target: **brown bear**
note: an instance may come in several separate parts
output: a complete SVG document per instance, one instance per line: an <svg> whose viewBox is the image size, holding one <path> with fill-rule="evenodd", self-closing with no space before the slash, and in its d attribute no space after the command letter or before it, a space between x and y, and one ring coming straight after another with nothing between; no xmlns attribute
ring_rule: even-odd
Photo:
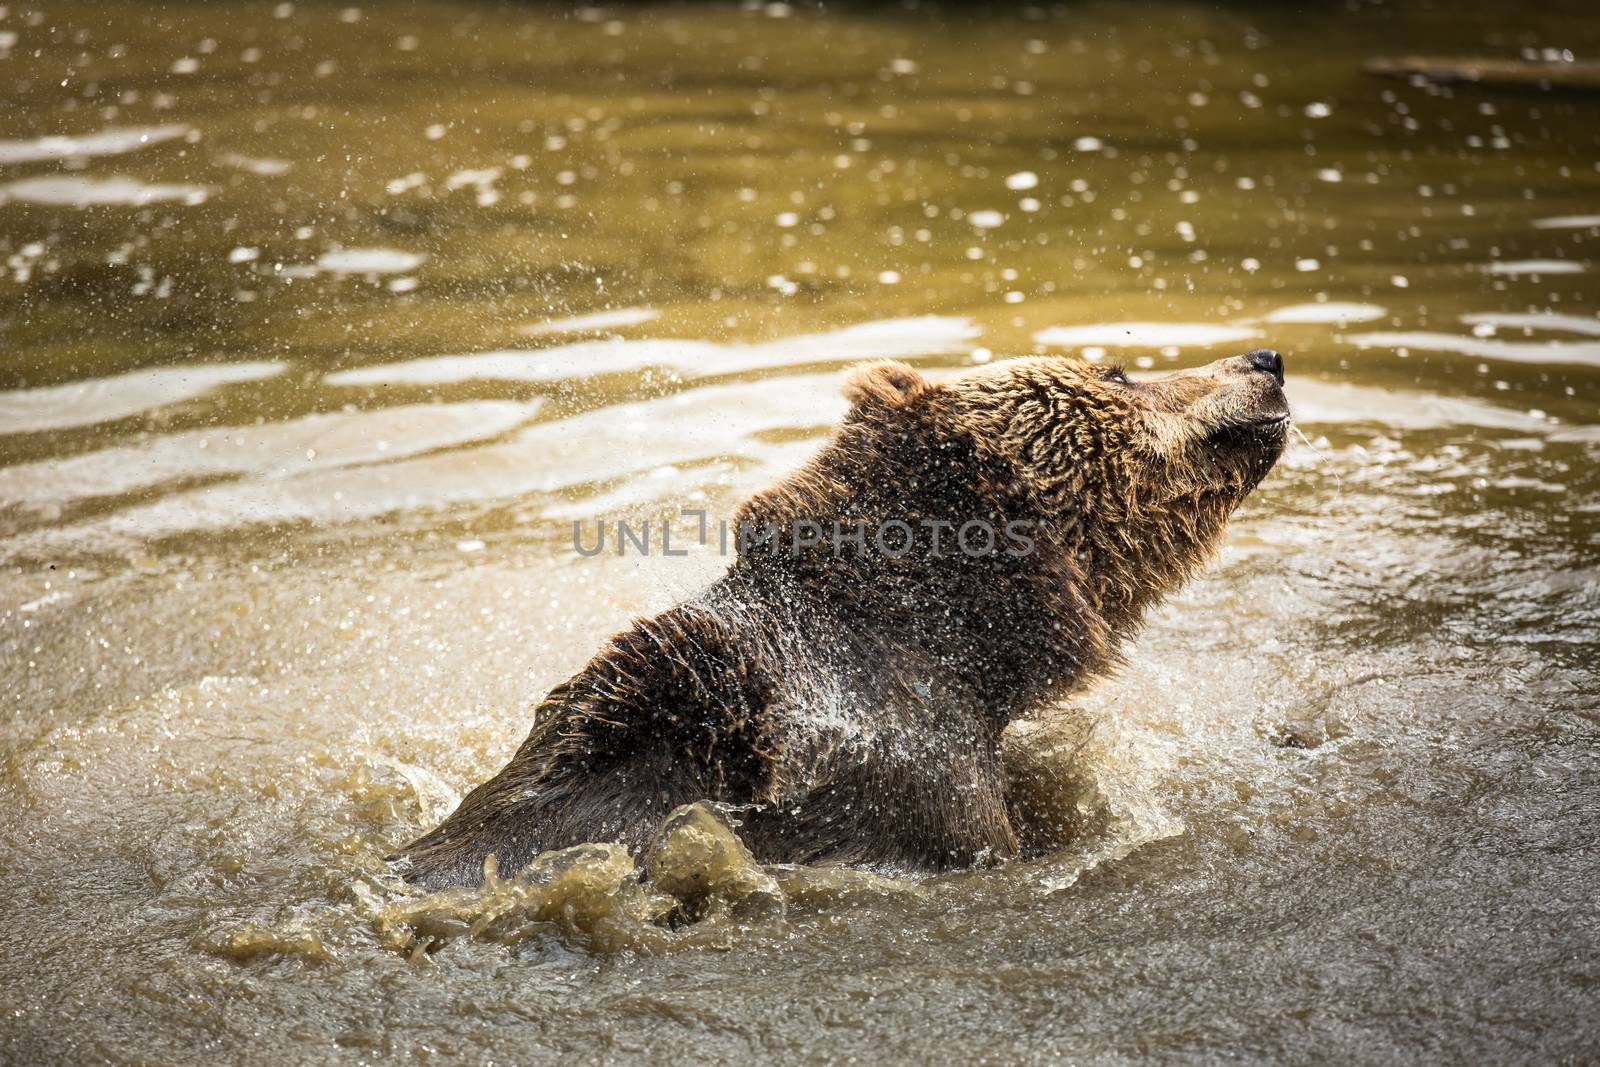
<svg viewBox="0 0 1600 1067"><path fill-rule="evenodd" d="M1066 358L1028 358L988 365L934 385L908 365L887 361L855 369L845 387L852 408L834 437L803 468L740 507L738 553L725 574L689 601L630 626L542 702L528 738L501 773L471 792L443 823L402 851L404 876L430 888L477 883L489 855L509 874L543 851L594 841L619 841L637 853L674 808L700 799L722 803L755 856L763 862L831 862L927 872L1003 860L1019 853L1001 763L1001 734L1009 722L1077 691L1118 663L1119 648L1151 605L1181 584L1217 547L1230 514L1273 466L1284 447L1289 420L1280 355L1261 350L1147 381Z"/></svg>

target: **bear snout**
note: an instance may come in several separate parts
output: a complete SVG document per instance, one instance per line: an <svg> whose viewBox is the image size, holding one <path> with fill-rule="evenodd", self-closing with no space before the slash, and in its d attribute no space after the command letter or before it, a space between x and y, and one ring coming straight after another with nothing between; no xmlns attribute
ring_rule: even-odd
<svg viewBox="0 0 1600 1067"><path fill-rule="evenodd" d="M1252 370L1269 374L1274 377L1280 387L1285 384L1284 361L1280 353L1271 349L1263 348L1254 350L1246 354L1243 358Z"/></svg>

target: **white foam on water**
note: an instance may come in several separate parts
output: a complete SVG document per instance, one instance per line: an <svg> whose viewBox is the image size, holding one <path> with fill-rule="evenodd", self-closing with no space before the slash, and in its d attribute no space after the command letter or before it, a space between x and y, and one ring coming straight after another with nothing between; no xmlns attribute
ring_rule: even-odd
<svg viewBox="0 0 1600 1067"><path fill-rule="evenodd" d="M144 206L154 203L175 201L191 206L203 203L212 191L209 187L189 184L153 184L122 176L100 178L71 174L22 179L0 187L0 202L14 200L45 205L77 207L114 206Z"/></svg>
<svg viewBox="0 0 1600 1067"><path fill-rule="evenodd" d="M465 355L440 356L331 373L323 381L334 386L405 385L414 386L481 381L549 382L615 372L637 370L647 366L684 366L715 355L717 346L707 341L653 340L605 340L580 342L542 350L501 350Z"/></svg>
<svg viewBox="0 0 1600 1067"><path fill-rule="evenodd" d="M1378 305L1349 302L1328 302L1299 304L1278 308L1267 314L1263 321L1275 324L1339 324L1371 321L1384 317L1388 310Z"/></svg>
<svg viewBox="0 0 1600 1067"><path fill-rule="evenodd" d="M493 437L531 418L543 403L482 402L410 405L365 412L337 412L260 425L208 428L165 435L135 444L116 446L62 459L51 459L0 468L0 504L59 505L80 499L120 494L170 481L205 476L249 474L269 478L293 477L318 469L397 459Z"/></svg>
<svg viewBox="0 0 1600 1067"><path fill-rule="evenodd" d="M577 502L589 490L630 479L609 499L606 515L680 491L683 486L642 477L664 466L695 467L730 458L737 461L740 487L754 488L784 473L816 447L815 441L775 444L765 438L776 430L795 435L833 425L846 409L837 373L715 385L645 401L600 408L569 419L533 424L507 441L428 454L398 461L309 470L291 477L255 478L186 490L88 522L24 534L6 546L14 551L56 551L89 545L103 548L196 530L215 530L267 523L302 521L332 524L397 512L564 492L574 514L594 515L594 505Z"/></svg>
<svg viewBox="0 0 1600 1067"><path fill-rule="evenodd" d="M1527 313L1501 312L1468 314L1461 316L1460 321L1468 325L1480 325L1537 331L1573 333L1591 336L1600 336L1600 317L1544 312Z"/></svg>
<svg viewBox="0 0 1600 1067"><path fill-rule="evenodd" d="M519 332L527 336L541 336L558 333L597 332L643 324L658 319L660 312L653 308L640 307L617 309L555 319L522 327Z"/></svg>
<svg viewBox="0 0 1600 1067"><path fill-rule="evenodd" d="M1588 425L1584 426L1566 426L1551 435L1551 440L1562 442L1572 442L1600 446L1600 425Z"/></svg>
<svg viewBox="0 0 1600 1067"><path fill-rule="evenodd" d="M1517 342L1425 331L1408 332L1379 332L1346 336L1339 339L1362 348L1387 348L1450 352L1478 358L1544 365L1567 365L1600 366L1600 342L1565 342L1559 341Z"/></svg>
<svg viewBox="0 0 1600 1067"><path fill-rule="evenodd" d="M1526 412L1476 400L1419 391L1390 389L1290 376L1286 390L1295 422L1300 425L1378 425L1386 431L1430 430L1457 426L1487 429L1513 430L1530 434L1551 435L1558 425Z"/></svg>
<svg viewBox="0 0 1600 1067"><path fill-rule="evenodd" d="M1498 261L1487 264L1482 267L1485 272L1498 275L1543 275L1584 273L1587 269L1587 264L1568 260L1523 260L1521 261Z"/></svg>
<svg viewBox="0 0 1600 1067"><path fill-rule="evenodd" d="M111 129L78 136L46 136L30 139L0 140L0 165L71 159L78 159L129 153L139 149L186 136L192 128L188 125L172 124L158 126Z"/></svg>
<svg viewBox="0 0 1600 1067"><path fill-rule="evenodd" d="M1248 326L1198 323L1138 322L1123 322L1050 327L1035 333L1032 338L1039 344L1062 347L1096 346L1119 347L1207 347L1219 344L1242 341L1260 336L1260 331Z"/></svg>
<svg viewBox="0 0 1600 1067"><path fill-rule="evenodd" d="M266 378L282 372L286 364L266 361L231 364L211 364L145 369L111 377L0 393L0 434L33 432L82 426L128 417L204 394L222 385Z"/></svg>
<svg viewBox="0 0 1600 1067"><path fill-rule="evenodd" d="M1533 226L1540 229L1568 229L1577 228L1600 227L1600 215L1572 215L1542 218L1534 221Z"/></svg>
<svg viewBox="0 0 1600 1067"><path fill-rule="evenodd" d="M654 339L585 341L545 349L496 351L464 355L448 355L338 372L324 379L330 385L430 385L482 380L545 382L588 377L599 374L636 371L649 366L669 367L690 374L717 374L784 366L965 352L967 343L980 332L970 319L962 317L926 316L860 324L820 333L752 343L724 343L694 340Z"/></svg>
<svg viewBox="0 0 1600 1067"><path fill-rule="evenodd" d="M218 157L217 162L221 165L262 176L280 176L289 172L293 165L290 161L268 158L254 158L235 153L228 153Z"/></svg>
<svg viewBox="0 0 1600 1067"><path fill-rule="evenodd" d="M414 269L424 262L426 255L388 248L357 248L326 252L317 259L316 266L320 270L337 274L378 274L403 273Z"/></svg>

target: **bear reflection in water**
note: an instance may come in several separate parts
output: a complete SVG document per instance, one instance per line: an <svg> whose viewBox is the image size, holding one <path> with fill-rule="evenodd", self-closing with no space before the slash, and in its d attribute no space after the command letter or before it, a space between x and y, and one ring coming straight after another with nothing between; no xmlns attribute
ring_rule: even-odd
<svg viewBox="0 0 1600 1067"><path fill-rule="evenodd" d="M618 633L579 673L546 696L527 739L501 773L471 792L442 824L404 849L398 863L408 880L431 889L480 884L491 856L499 872L514 873L539 854L588 842L613 842L641 854L669 812L702 799L737 807L738 837L760 863L840 863L904 871L937 871L1013 858L1031 838L1003 771L1000 736L1009 722L1083 689L1118 663L1119 649L1155 602L1178 587L1218 546L1230 515L1278 460L1290 425L1280 355L1264 349L1149 381L1058 357L991 364L935 385L901 362L865 364L847 379L850 412L830 442L796 473L741 505L737 525L771 534L742 540L730 569L696 597Z"/></svg>

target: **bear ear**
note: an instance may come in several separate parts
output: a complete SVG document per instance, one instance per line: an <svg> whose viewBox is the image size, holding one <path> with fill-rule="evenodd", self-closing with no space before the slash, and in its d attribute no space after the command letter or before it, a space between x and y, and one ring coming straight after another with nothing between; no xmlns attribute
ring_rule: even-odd
<svg viewBox="0 0 1600 1067"><path fill-rule="evenodd" d="M906 364L896 361L881 361L858 367L849 374L844 386L844 394L854 408L864 408L877 405L896 406L903 404L922 394L931 386L918 371Z"/></svg>

